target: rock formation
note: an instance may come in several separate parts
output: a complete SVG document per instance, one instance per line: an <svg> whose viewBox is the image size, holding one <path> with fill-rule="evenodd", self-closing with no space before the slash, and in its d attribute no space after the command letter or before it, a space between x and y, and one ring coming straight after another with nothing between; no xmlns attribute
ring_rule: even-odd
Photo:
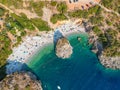
<svg viewBox="0 0 120 90"><path fill-rule="evenodd" d="M102 65L107 68L115 69L116 71L116 69L120 69L120 57L116 56L117 57L106 57L108 56L101 55L100 57L99 55L99 59Z"/></svg>
<svg viewBox="0 0 120 90"><path fill-rule="evenodd" d="M56 48L56 55L59 57L64 59L65 58L69 58L71 56L72 52L72 47L69 42L66 38L63 37L61 38L57 41Z"/></svg>
<svg viewBox="0 0 120 90"><path fill-rule="evenodd" d="M120 69L120 57L116 56L117 57L113 57L105 56L104 54L104 50L102 45L94 36L93 38L89 38L89 43L91 43L91 41L93 45L91 49L95 54L97 54L99 60L102 65L107 68L116 69ZM92 42L93 40L94 42Z"/></svg>
<svg viewBox="0 0 120 90"><path fill-rule="evenodd" d="M31 74L33 73L28 72L24 73L26 72L22 72L20 73L16 73L9 75L7 75L7 77L3 79L0 83L0 90L42 90L42 88L39 81L38 82L35 76L36 75Z"/></svg>

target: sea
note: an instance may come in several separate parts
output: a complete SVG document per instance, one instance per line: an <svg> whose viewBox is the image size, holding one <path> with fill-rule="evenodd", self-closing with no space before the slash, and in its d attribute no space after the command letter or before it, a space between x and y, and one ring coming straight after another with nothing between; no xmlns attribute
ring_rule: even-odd
<svg viewBox="0 0 120 90"><path fill-rule="evenodd" d="M100 62L95 53L93 53L90 49L92 45L91 46L88 42L88 34L86 33L75 33L67 36L67 38L73 48L73 52L71 56L72 57L66 58L68 59L63 59L56 56L54 45L53 43L46 45L35 54L27 64L27 65L31 71L35 74L40 81L42 85L43 90L120 90L120 70L114 70L109 68L105 68ZM78 37L82 39L78 41Z"/></svg>

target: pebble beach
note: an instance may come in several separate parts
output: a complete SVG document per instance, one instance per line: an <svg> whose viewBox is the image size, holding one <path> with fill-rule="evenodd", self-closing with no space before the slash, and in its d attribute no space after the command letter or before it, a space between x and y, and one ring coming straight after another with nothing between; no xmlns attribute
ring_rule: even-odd
<svg viewBox="0 0 120 90"><path fill-rule="evenodd" d="M17 72L21 71L23 64L28 62L33 55L39 50L40 50L40 48L44 47L46 44L53 43L53 40L59 38L59 33L55 34L58 30L63 36L64 36L74 33L86 32L85 31L84 27L81 26L73 23L74 22L70 22L66 23L57 27L54 31L44 32L37 36L27 36L24 38L22 43L17 47L13 48L13 53L9 56L7 60L8 64L6 67L6 73L9 74L13 73L14 72L19 71Z"/></svg>

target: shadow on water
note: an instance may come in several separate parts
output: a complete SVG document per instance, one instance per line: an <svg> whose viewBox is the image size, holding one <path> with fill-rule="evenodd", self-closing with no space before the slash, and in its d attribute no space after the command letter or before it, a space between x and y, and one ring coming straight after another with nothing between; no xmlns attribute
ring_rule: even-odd
<svg viewBox="0 0 120 90"><path fill-rule="evenodd" d="M18 72L16 73L26 72L30 72L34 74L36 77L38 81L38 79L36 75L32 70L33 69L30 69L26 63L22 63L17 61L8 61L10 62L6 64L0 68L0 81L4 79L8 73L8 75ZM27 74L29 75L32 80L34 78L30 75L32 74ZM9 66L9 67L8 68L8 66ZM6 72L7 72L7 73L6 74Z"/></svg>
<svg viewBox="0 0 120 90"><path fill-rule="evenodd" d="M96 90L100 90L101 88L94 86L97 82L99 87L99 85L101 85L103 87L107 86L111 88L111 87L115 86L119 88L120 80L120 73L118 72L115 73L115 75L113 71L111 71L105 70L102 66L101 68L101 64L97 65L96 61L94 61L94 59L96 60L96 58L89 57L89 61L86 56L86 55L90 56L94 56L90 53L86 54L86 52L84 56L84 51L87 49L83 49L83 50L80 57L80 55L78 49L79 48L76 48L76 52L77 52L76 56L73 57L77 57L71 60L52 60L50 55L49 57L44 55L44 57L47 57L47 60L43 63L41 64L46 66L46 68L44 67L45 69L38 67L37 65L41 65L38 63L39 64L35 65L36 67L35 69L31 68L25 63L18 62L12 61L8 63L11 64L12 67L9 67L8 70L10 69L11 70L15 68L14 67L18 68L16 67L22 66L22 67L16 70L14 70L15 72L28 71L32 72L32 73L38 77L39 74L41 74L41 76L39 76L39 79L37 78L39 80L41 80L43 84L43 81L44 79L50 82L51 85L56 86L54 85L59 85L60 82L62 87L63 84L63 90L70 90L68 87L71 87L75 89L70 89L73 90L77 90L78 86L80 88L85 88L84 90L88 90L87 88L89 85L89 87L92 87L89 90ZM55 46L58 40L58 39L63 37L62 33L59 30L54 33L54 44ZM118 89L107 89L103 88L103 90L120 90ZM37 70L37 74L35 71L33 73L33 70ZM46 90L50 90L51 89L44 89ZM94 87L98 88L96 89L94 89ZM75 82L74 86L73 83L73 82ZM56 90L57 89L53 89L51 90ZM85 85L88 85L88 86L83 86ZM43 60L44 58L40 59ZM81 58L80 59L80 60L77 59ZM60 66L62 67L57 67ZM58 68L53 68L56 67ZM117 84L118 86L115 85ZM1 71L0 73L1 75ZM82 90L84 89L80 89ZM44 71L41 71L42 70ZM59 77L61 78L58 78Z"/></svg>
<svg viewBox="0 0 120 90"><path fill-rule="evenodd" d="M5 73L6 69L6 64L1 67L0 68L0 81L4 78L6 77L6 71Z"/></svg>
<svg viewBox="0 0 120 90"><path fill-rule="evenodd" d="M54 46L54 51L57 43L57 42L59 39L64 37L62 33L58 30L54 32L54 40L53 38Z"/></svg>
<svg viewBox="0 0 120 90"><path fill-rule="evenodd" d="M1 67L0 68L0 81L5 78L7 74L11 74L15 72L19 72L18 73L25 71L25 72L28 71L33 72L31 73L35 74L32 69L30 69L26 63L22 63L17 61L8 61L10 62L6 64ZM54 32L54 38L53 36L54 40L53 38L54 46L54 51L55 49L56 44L59 39L64 37L60 31L58 30ZM7 72L9 73L6 73ZM36 74L36 76L37 76L37 75Z"/></svg>

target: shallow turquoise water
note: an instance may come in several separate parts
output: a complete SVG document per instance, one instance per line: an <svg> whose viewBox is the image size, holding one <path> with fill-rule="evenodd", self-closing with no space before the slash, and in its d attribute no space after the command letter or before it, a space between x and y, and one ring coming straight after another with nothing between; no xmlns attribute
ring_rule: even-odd
<svg viewBox="0 0 120 90"><path fill-rule="evenodd" d="M68 39L73 47L73 53L71 57L67 59L63 59L59 58L55 55L54 49L54 45L52 44L48 44L50 45L46 46L36 54L28 64L28 66L37 76L41 81L42 82L42 86L44 90L58 90L57 88L58 84L61 88L61 90L120 90L120 71L118 70L113 70L104 68L100 63L97 58L95 54L90 51L87 41L88 41L88 35L84 33L82 34L73 34L68 36ZM78 41L77 38L78 36L81 37L81 41Z"/></svg>

